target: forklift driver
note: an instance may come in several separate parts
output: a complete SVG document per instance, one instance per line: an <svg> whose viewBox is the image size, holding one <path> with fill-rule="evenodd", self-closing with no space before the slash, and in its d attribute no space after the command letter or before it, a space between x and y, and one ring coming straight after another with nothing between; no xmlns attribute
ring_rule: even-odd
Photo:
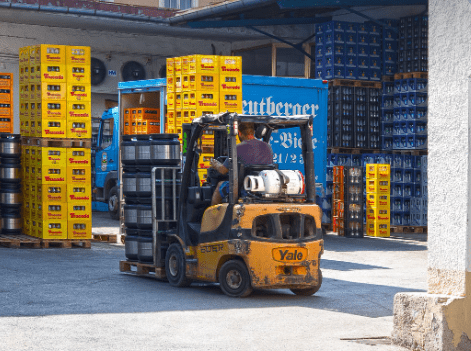
<svg viewBox="0 0 471 351"><path fill-rule="evenodd" d="M244 166L251 165L258 165L273 164L273 153L270 145L255 138L254 123L243 122L239 124L238 134L241 143L237 145L237 152L238 162L242 163ZM228 197L229 189L229 181L221 181L218 184L213 194L212 199L211 206L217 205L222 203L224 198ZM224 175L228 173L229 162L228 158L223 164L214 159L211 159L211 167Z"/></svg>

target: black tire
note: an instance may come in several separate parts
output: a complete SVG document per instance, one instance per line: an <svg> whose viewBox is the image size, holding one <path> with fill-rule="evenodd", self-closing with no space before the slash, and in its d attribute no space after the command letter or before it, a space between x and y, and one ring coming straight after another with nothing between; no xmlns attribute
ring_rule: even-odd
<svg viewBox="0 0 471 351"><path fill-rule="evenodd" d="M318 285L312 288L304 289L290 289L293 293L299 296L310 296L316 293L320 288L322 284L322 273L320 269L319 271L319 281Z"/></svg>
<svg viewBox="0 0 471 351"><path fill-rule="evenodd" d="M251 281L250 276L246 267L244 263L238 260L230 260L223 264L220 270L218 279L219 281L221 290L228 296L233 297L247 297L252 293L253 289L251 285Z"/></svg>
<svg viewBox="0 0 471 351"><path fill-rule="evenodd" d="M110 215L111 218L114 219L119 220L120 216L119 205L119 197L118 188L119 187L115 186L111 188L108 199L108 211Z"/></svg>
<svg viewBox="0 0 471 351"><path fill-rule="evenodd" d="M191 280L186 277L186 266L184 253L182 248L180 244L172 243L167 250L165 260L165 265L166 275L170 285L178 287L185 287L191 285Z"/></svg>

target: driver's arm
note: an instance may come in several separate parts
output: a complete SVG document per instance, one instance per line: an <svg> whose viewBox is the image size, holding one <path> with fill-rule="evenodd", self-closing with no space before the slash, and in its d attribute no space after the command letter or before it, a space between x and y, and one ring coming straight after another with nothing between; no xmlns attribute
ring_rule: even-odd
<svg viewBox="0 0 471 351"><path fill-rule="evenodd" d="M229 170L220 162L214 159L211 159L210 162L210 167L214 169L219 172L219 173L223 175L227 174Z"/></svg>

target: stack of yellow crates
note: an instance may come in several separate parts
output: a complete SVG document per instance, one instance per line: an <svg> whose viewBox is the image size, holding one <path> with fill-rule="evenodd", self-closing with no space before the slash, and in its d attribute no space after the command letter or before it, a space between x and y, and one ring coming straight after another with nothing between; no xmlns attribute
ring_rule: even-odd
<svg viewBox="0 0 471 351"><path fill-rule="evenodd" d="M390 183L390 164L366 164L366 221L366 234L370 236L383 237L390 237L390 223L391 219L390 212L390 194L391 190Z"/></svg>
<svg viewBox="0 0 471 351"><path fill-rule="evenodd" d="M190 123L193 119L206 114L215 114L228 111L242 113L242 57L230 56L202 55L191 55L167 59L167 112L165 129L166 133L177 133L181 142L182 136L182 123ZM202 139L202 154L199 161L199 171L200 181L204 181L210 160L214 155L213 145L215 140L211 132L207 130Z"/></svg>
<svg viewBox="0 0 471 351"><path fill-rule="evenodd" d="M91 239L92 213L91 190L91 96L90 47L40 44L20 49L20 132L22 136L22 155L24 194L24 233L44 239ZM86 147L73 147L77 139L90 146Z"/></svg>
<svg viewBox="0 0 471 351"><path fill-rule="evenodd" d="M13 133L13 73L0 73L0 133Z"/></svg>
<svg viewBox="0 0 471 351"><path fill-rule="evenodd" d="M134 108L124 109L124 124L123 133L124 135L147 134L160 134L160 109L156 108L136 107Z"/></svg>

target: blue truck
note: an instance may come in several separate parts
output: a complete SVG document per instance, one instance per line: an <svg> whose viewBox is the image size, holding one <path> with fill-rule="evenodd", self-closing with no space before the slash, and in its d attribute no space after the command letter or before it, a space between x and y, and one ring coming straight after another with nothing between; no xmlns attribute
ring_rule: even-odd
<svg viewBox="0 0 471 351"><path fill-rule="evenodd" d="M313 146L315 155L314 159L317 189L319 194L323 193L326 187L327 131L327 102L328 88L325 81L308 79L243 75L242 81L243 101L243 113L251 115L287 115L310 114L314 115ZM95 160L95 173L94 196L95 201L103 202L108 204L108 210L112 218L119 219L119 147L122 133L122 118L124 109L137 106L161 108L161 121L165 121L165 110L166 94L166 79L154 79L141 81L124 82L118 83L119 97L119 107L108 110L104 113L100 125ZM294 130L289 129L282 132L274 133L270 140L274 155L274 162L279 163L279 168L292 170L305 168L300 166L303 162L300 142L301 140ZM164 133L164 123L161 123L161 132Z"/></svg>

